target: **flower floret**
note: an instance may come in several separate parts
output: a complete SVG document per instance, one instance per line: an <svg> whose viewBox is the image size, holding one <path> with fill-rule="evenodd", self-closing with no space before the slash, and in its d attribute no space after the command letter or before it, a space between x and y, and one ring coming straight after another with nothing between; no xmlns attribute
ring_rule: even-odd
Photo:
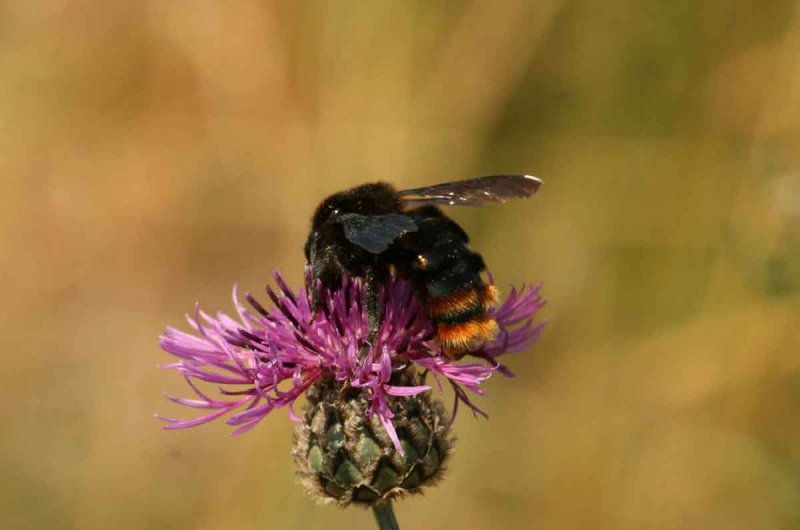
<svg viewBox="0 0 800 530"><path fill-rule="evenodd" d="M467 391L482 396L480 385L497 371L510 376L511 372L496 359L504 354L522 351L536 340L543 324L533 325L536 312L544 303L539 295L540 285L530 289L512 289L505 301L491 313L501 328L497 338L472 355L477 362L457 362L444 357L434 338L434 328L426 313L424 304L411 284L395 276L384 285L382 295L383 319L375 342L369 345L363 283L358 280L345 279L340 289L325 290L307 280L304 287L294 293L278 272L274 273L276 289L265 289L273 305L268 309L249 293L244 298L249 306L242 302L234 286L233 297L237 320L221 312L212 317L197 307L187 320L194 334L168 326L160 338L160 347L179 359L162 367L182 373L195 398L165 397L178 404L211 412L189 420L162 417L168 429L181 429L203 424L227 415L226 423L235 427L234 434L240 434L253 428L273 410L286 407L293 420L299 421L291 406L307 389L326 376L331 376L340 383L367 391L370 402L368 415L377 416L397 449L402 452L392 421L391 399L407 398L431 390L429 385L397 385L392 375L413 365L431 374L440 390L444 381L452 385L456 398L476 412L483 414L469 399ZM198 387L197 381L220 385L220 398L213 398ZM324 307L318 311L311 310L311 289L318 289Z"/></svg>

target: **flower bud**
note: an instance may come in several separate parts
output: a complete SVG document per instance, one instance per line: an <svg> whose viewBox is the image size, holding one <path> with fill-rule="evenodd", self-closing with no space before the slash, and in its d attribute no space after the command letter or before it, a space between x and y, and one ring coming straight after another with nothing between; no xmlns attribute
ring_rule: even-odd
<svg viewBox="0 0 800 530"><path fill-rule="evenodd" d="M441 478L452 444L449 428L449 419L441 402L430 398L430 391L408 397L387 396L388 405L393 414L392 420L402 451L398 451L377 415L370 415L371 400L366 389L353 388L326 376L307 391L308 403L304 413L304 422L295 429L295 443L292 453L299 468L299 477L310 495L320 501L345 506L351 503L366 505L417 492ZM413 368L405 368L393 375L393 384L404 385L422 384Z"/></svg>

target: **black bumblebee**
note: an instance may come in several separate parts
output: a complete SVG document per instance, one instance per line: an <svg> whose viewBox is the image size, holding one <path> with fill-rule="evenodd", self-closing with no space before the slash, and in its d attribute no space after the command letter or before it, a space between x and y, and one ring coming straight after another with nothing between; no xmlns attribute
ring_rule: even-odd
<svg viewBox="0 0 800 530"><path fill-rule="evenodd" d="M504 202L508 198L528 197L539 189L542 181L530 175L497 175L400 191L385 183L366 184L329 196L317 208L312 220L312 228L305 245L305 255L314 281L319 280L324 288L335 289L341 286L343 275L364 278L370 343L374 339L383 317L378 298L380 287L393 271L418 287L436 331L436 336L446 356L455 360L475 350L498 334L497 324L487 311L497 302L497 289L483 280L481 274L486 268L482 256L468 248L469 237L460 226L444 214L437 205L479 206L491 202ZM320 302L315 288L313 308L319 309Z"/></svg>

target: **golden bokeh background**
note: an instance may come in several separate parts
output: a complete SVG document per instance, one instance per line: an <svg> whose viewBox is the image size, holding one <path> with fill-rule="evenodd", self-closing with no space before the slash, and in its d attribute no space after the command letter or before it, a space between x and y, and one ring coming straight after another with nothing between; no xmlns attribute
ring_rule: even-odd
<svg viewBox="0 0 800 530"><path fill-rule="evenodd" d="M401 528L800 529L800 3L790 0L624 1L553 0L354 2L12 0L0 3L0 134L3 381L0 450L0 529L374 529L370 512L315 505L296 484L290 456L292 421L280 410L246 436L231 438L221 422L186 431L164 432L152 413L191 414L161 398L162 391L186 395L182 379L156 367L170 359L155 344L165 324L179 325L198 298L206 309L231 311L231 285L260 294L274 267L299 282L309 214L324 195L369 180L384 179L405 187L499 172L532 172L546 181L536 198L478 210L450 210L472 235L501 286L543 280L548 324L537 347L510 360L516 379L493 378L482 402L490 422L461 415L455 425L459 441L446 481L423 496L397 504Z"/></svg>

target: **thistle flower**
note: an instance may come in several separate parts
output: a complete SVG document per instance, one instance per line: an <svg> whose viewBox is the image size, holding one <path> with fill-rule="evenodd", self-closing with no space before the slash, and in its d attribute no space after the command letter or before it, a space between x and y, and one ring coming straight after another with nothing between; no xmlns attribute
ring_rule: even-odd
<svg viewBox="0 0 800 530"><path fill-rule="evenodd" d="M543 324L533 325L536 312L544 303L539 296L539 287L512 289L503 303L491 312L501 330L497 337L466 360L452 361L442 355L424 305L412 284L393 276L383 287L380 300L385 313L376 339L369 345L363 282L345 278L340 289L329 291L311 283L307 272L305 286L293 292L277 272L273 275L278 289L265 288L273 306L268 309L249 294L244 297L250 307L241 302L234 286L233 298L238 320L219 312L214 318L198 308L187 318L192 334L168 326L161 338L160 347L180 360L163 367L181 372L196 397L190 398L167 396L171 401L208 412L192 419L164 418L167 430L194 427L228 415L225 422L234 427L233 435L249 431L275 409L284 408L298 425L293 453L303 481L315 497L343 505L353 502L373 505L406 493L414 493L438 478L450 448L450 420L440 402L430 399L431 386L424 382L429 374L439 390L449 382L455 394L454 415L460 402L483 415L469 395L484 395L480 385L496 372L511 377L511 371L498 360L504 354L525 350L535 341ZM295 413L293 403L305 392L309 401L302 418ZM219 397L211 397L197 382L221 385ZM323 303L322 311L313 312L310 295L314 289Z"/></svg>

